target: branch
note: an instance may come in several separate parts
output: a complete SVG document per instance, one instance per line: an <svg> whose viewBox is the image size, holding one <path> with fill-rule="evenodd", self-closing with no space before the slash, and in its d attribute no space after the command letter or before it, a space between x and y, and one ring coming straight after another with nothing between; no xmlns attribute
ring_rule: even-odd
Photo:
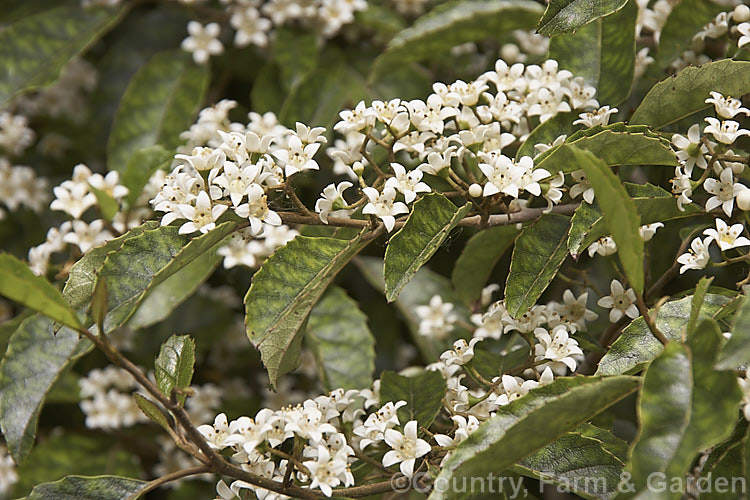
<svg viewBox="0 0 750 500"><path fill-rule="evenodd" d="M200 474L209 473L210 469L206 466L199 466L188 469L181 470L166 475L151 481L142 489L125 498L128 500L134 500L159 487L169 482L177 480L182 478Z"/></svg>

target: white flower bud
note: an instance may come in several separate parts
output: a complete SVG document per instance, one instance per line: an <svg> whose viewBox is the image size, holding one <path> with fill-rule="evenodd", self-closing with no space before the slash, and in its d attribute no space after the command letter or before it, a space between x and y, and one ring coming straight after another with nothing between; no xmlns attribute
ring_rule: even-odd
<svg viewBox="0 0 750 500"><path fill-rule="evenodd" d="M471 185L470 186L468 191L469 195L476 198L481 196L483 191L482 186L476 183L475 183Z"/></svg>
<svg viewBox="0 0 750 500"><path fill-rule="evenodd" d="M737 205L741 210L746 211L750 210L750 188L745 188L737 195L736 199Z"/></svg>
<svg viewBox="0 0 750 500"><path fill-rule="evenodd" d="M364 172L364 165L360 162L355 162L353 166L352 165L352 169L357 176L361 178Z"/></svg>
<svg viewBox="0 0 750 500"><path fill-rule="evenodd" d="M736 23L740 23L750 21L750 8L746 5L737 5L734 10L732 16L732 20Z"/></svg>

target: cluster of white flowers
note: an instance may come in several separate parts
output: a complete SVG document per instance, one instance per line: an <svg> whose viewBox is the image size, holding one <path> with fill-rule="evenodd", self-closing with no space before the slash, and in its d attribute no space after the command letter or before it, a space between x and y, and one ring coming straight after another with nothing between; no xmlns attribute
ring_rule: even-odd
<svg viewBox="0 0 750 500"><path fill-rule="evenodd" d="M12 488L17 483L19 479L15 464L6 447L0 444L0 498L10 498Z"/></svg>
<svg viewBox="0 0 750 500"><path fill-rule="evenodd" d="M133 397L133 393L141 388L129 373L112 365L105 368L91 370L86 377L79 379L80 396L81 396L80 408L86 416L86 427L91 428L96 428L108 430L129 427L137 423L148 421L144 414L138 408Z"/></svg>
<svg viewBox="0 0 750 500"><path fill-rule="evenodd" d="M49 198L49 187L47 179L38 177L32 168L27 166L13 166L7 158L0 156L0 205L0 221L4 218L6 213L4 207L13 212L22 207L26 207L41 213Z"/></svg>

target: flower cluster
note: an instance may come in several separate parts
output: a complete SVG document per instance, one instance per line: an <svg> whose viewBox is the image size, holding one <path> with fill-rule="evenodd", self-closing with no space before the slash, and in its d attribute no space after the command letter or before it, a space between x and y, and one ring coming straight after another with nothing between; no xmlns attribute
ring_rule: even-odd
<svg viewBox="0 0 750 500"><path fill-rule="evenodd" d="M132 393L141 389L130 373L111 365L103 369L95 369L90 371L87 376L79 379L80 396L81 396L80 408L86 416L86 426L92 429L96 428L108 430L129 427L137 423L149 421L146 417L138 408L133 397Z"/></svg>

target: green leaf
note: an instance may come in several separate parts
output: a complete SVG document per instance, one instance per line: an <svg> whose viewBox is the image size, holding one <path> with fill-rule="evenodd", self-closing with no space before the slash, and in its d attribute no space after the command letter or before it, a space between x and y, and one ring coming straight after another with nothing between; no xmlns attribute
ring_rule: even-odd
<svg viewBox="0 0 750 500"><path fill-rule="evenodd" d="M719 60L696 67L687 67L675 75L655 84L641 102L630 119L630 124L644 124L659 129L702 110L707 109L714 105L705 103L712 90L728 96L742 96L750 91L750 79L746 77L750 71L750 62L744 61Z"/></svg>
<svg viewBox="0 0 750 500"><path fill-rule="evenodd" d="M712 21L717 14L727 9L725 6L721 6L711 1L703 0L682 0L672 8L661 31L656 62L657 67L666 68L685 51L689 49L697 32L705 25Z"/></svg>
<svg viewBox="0 0 750 500"><path fill-rule="evenodd" d="M614 435L609 431L589 423L587 423L578 428L575 432L581 434L582 436L592 438L600 441L605 449L624 463L627 459L628 449L628 442Z"/></svg>
<svg viewBox="0 0 750 500"><path fill-rule="evenodd" d="M585 497L606 499L612 498L618 493L617 486L620 482L620 476L624 468L624 463L608 451L600 440L573 431L564 435L515 465L512 470L520 474L556 484Z"/></svg>
<svg viewBox="0 0 750 500"><path fill-rule="evenodd" d="M55 334L52 320L38 314L25 319L9 340L9 344L0 364L0 429L6 441L8 449L15 462L19 464L28 453L33 443L40 411L46 397L74 355L80 354L78 333L64 327ZM91 345L88 341L82 341L87 348Z"/></svg>
<svg viewBox="0 0 750 500"><path fill-rule="evenodd" d="M464 478L475 477L485 477L490 473L497 474L562 436L637 389L639 382L638 378L626 376L608 377L591 377L580 376L573 378L559 378L552 383L532 390L528 394L497 410L495 417L480 424L479 428L457 447L443 465L442 471L436 481L460 481ZM430 496L430 500L437 500L462 497L455 491L436 490Z"/></svg>
<svg viewBox="0 0 750 500"><path fill-rule="evenodd" d="M456 261L452 272L451 279L457 294L465 304L471 304L479 300L482 289L485 285L493 269L501 257L513 243L519 231L515 226L495 226L477 232L468 240L461 254Z"/></svg>
<svg viewBox="0 0 750 500"><path fill-rule="evenodd" d="M427 262L446 239L451 231L471 210L471 204L458 207L440 193L430 193L414 203L411 213L402 228L392 236L387 245L384 261L384 272L386 297L389 302L393 301L421 266Z"/></svg>
<svg viewBox="0 0 750 500"><path fill-rule="evenodd" d="M273 59L280 71L282 85L288 91L300 85L305 76L316 68L318 57L317 41L315 33L309 30L286 28L275 29L275 37L272 48L273 54Z"/></svg>
<svg viewBox="0 0 750 500"><path fill-rule="evenodd" d="M577 259L582 250L590 244L589 240L595 241L600 235L587 238L597 223L601 226L603 221L600 210L597 205L582 202L576 209L571 219L571 224L567 242L569 252L574 259Z"/></svg>
<svg viewBox="0 0 750 500"><path fill-rule="evenodd" d="M188 335L174 335L162 344L159 354L156 358L154 375L158 386L162 393L170 397L174 389L181 404L185 402L185 391L190 385L192 379L195 362L195 341Z"/></svg>
<svg viewBox="0 0 750 500"><path fill-rule="evenodd" d="M245 297L247 335L260 350L262 360L268 372L271 385L275 387L285 355L295 341L301 341L299 333L312 308L337 274L369 241L363 237L364 231L350 241L330 238L297 237L271 255L253 277L251 285Z"/></svg>
<svg viewBox="0 0 750 500"><path fill-rule="evenodd" d="M702 277L696 286L691 304L691 308L689 320L686 329L686 335L690 336L697 325L700 316L700 312L704 303L706 294L714 277Z"/></svg>
<svg viewBox="0 0 750 500"><path fill-rule="evenodd" d="M577 77L583 77L587 84L594 86L597 90L597 98L601 104L617 105L626 99L630 93L634 79L635 57L635 31L638 8L635 1L630 1L621 10L606 17L597 19L572 33L551 37L548 57L558 61L560 68L569 70Z"/></svg>
<svg viewBox="0 0 750 500"><path fill-rule="evenodd" d="M194 117L203 101L208 84L209 73L206 65L192 65L188 55L180 51L166 51L156 55L134 75L123 96L115 117L107 146L107 166L109 170L125 171L130 158L135 152L150 146L161 144L168 148L174 148L182 142L178 135L191 126Z"/></svg>
<svg viewBox="0 0 750 500"><path fill-rule="evenodd" d="M506 308L511 316L516 317L522 314L537 301L557 273L567 254L566 242L570 221L568 217L555 214L545 214L533 225L523 230L517 239L513 251L508 278L506 282L505 291Z"/></svg>
<svg viewBox="0 0 750 500"><path fill-rule="evenodd" d="M36 486L28 497L28 500L122 500L137 493L148 485L145 481L114 476L99 476L93 477L70 476L53 483L47 483Z"/></svg>
<svg viewBox="0 0 750 500"><path fill-rule="evenodd" d="M118 202L108 193L89 185L89 188L96 198L97 202L97 206L102 216L106 221L111 222L120 209Z"/></svg>
<svg viewBox="0 0 750 500"><path fill-rule="evenodd" d="M98 280L95 285L89 310L90 315L99 329L99 332L103 330L104 319L105 319L107 310L108 292L107 290L106 279Z"/></svg>
<svg viewBox="0 0 750 500"><path fill-rule="evenodd" d="M604 220L617 246L617 253L630 285L638 295L643 293L644 279L643 259L644 245L643 239L639 236L640 217L633 201L628 194L620 179L611 171L607 164L589 152L580 150L573 146L573 154L580 167L584 170L589 182L593 188L602 211Z"/></svg>
<svg viewBox="0 0 750 500"><path fill-rule="evenodd" d="M720 352L718 358L716 367L719 369L733 369L750 364L750 300L744 298L740 307L734 319L731 331L732 335Z"/></svg>
<svg viewBox="0 0 750 500"><path fill-rule="evenodd" d="M170 417L154 403L151 400L140 394L136 393L133 396L138 407L151 421L159 425L167 431L173 430L170 424Z"/></svg>
<svg viewBox="0 0 750 500"><path fill-rule="evenodd" d="M70 59L83 52L114 25L118 21L122 10L103 8L84 8L77 4L71 4L35 13L17 20L0 31L0 107L21 91L42 87L51 83L57 78L61 69Z"/></svg>
<svg viewBox="0 0 750 500"><path fill-rule="evenodd" d="M404 401L408 404L398 409L399 420L402 427L410 420L416 420L419 427L428 428L436 417L442 406L442 400L446 390L446 383L441 373L437 371L425 371L418 375L413 377L402 376L386 370L381 377L380 399L381 405L390 402Z"/></svg>
<svg viewBox="0 0 750 500"><path fill-rule="evenodd" d="M434 8L428 13L419 18L408 28L397 34L388 44L382 55L377 58L373 64L370 75L370 81L375 80L377 76L384 74L395 64L424 60L438 57L455 46L466 42L477 41L517 29L532 29L543 9L535 2L524 0L506 0L502 2L487 0L477 0L470 2L454 0Z"/></svg>
<svg viewBox="0 0 750 500"><path fill-rule="evenodd" d="M632 321L623 331L600 362L596 375L609 375L625 373L635 373L643 369L644 365L652 360L662 352L663 346L653 335L641 316ZM655 317L655 322L660 331L669 339L678 341L682 340L692 308L692 295L684 298L663 304L658 310ZM710 293L706 296L698 317L700 320L717 317L723 307L732 301L731 297ZM654 311L650 310L652 316Z"/></svg>
<svg viewBox="0 0 750 500"><path fill-rule="evenodd" d="M537 32L544 35L550 36L573 32L590 22L601 17L606 16L622 8L628 0L602 0L595 2L587 0L551 0L539 23Z"/></svg>
<svg viewBox="0 0 750 500"><path fill-rule="evenodd" d="M121 175L120 183L129 189L129 193L125 199L127 206L132 208L152 175L159 169L167 169L173 158L173 152L166 150L162 145L155 145L134 152L128 160L126 167Z"/></svg>
<svg viewBox="0 0 750 500"><path fill-rule="evenodd" d="M558 113L546 121L541 123L532 130L525 141L519 148L516 154L516 159L527 156L535 157L537 153L535 146L538 144L543 144L550 145L559 137L563 135L568 136L576 129L572 122L579 118L577 111L566 112Z"/></svg>
<svg viewBox="0 0 750 500"><path fill-rule="evenodd" d="M356 301L350 298L343 289L333 286L325 294L318 304L312 309L305 332L305 340L315 355L323 384L330 391L338 388L351 389L363 389L371 386L374 368L375 352L374 348L375 340L367 324L367 316L361 312Z"/></svg>
<svg viewBox="0 0 750 500"><path fill-rule="evenodd" d="M10 254L0 252L0 294L31 309L41 312L54 320L76 330L82 327L76 314L70 307L61 294L52 284L43 277L35 275L27 265Z"/></svg>
<svg viewBox="0 0 750 500"><path fill-rule="evenodd" d="M712 366L722 338L717 324L712 320L705 320L688 340L688 345L670 342L646 370L639 402L639 412L640 430L632 450L630 466L636 486L642 489L646 488L648 475L658 471L665 473L667 478L685 477L697 453L721 442L731 434L737 418L737 411L742 395L733 372L715 372ZM672 492L671 498L679 498L685 493L684 488L679 492Z"/></svg>
<svg viewBox="0 0 750 500"><path fill-rule="evenodd" d="M234 222L225 222L207 233L196 237L178 234L178 227L167 226L145 231L140 235L126 240L120 249L110 253L99 272L98 279L107 279L108 287L108 311L105 321L105 332L111 331L125 324L145 298L163 282L206 253L212 251L230 234L235 231L237 226Z"/></svg>

